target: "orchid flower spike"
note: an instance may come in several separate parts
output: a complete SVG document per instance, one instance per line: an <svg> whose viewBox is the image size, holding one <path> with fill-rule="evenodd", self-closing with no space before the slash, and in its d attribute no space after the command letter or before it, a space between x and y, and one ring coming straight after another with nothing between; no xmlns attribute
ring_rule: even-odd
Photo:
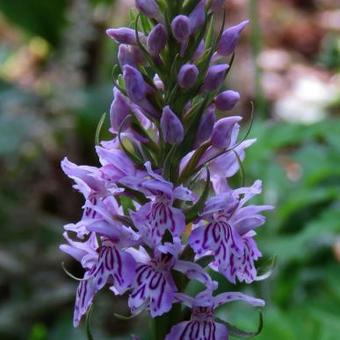
<svg viewBox="0 0 340 340"><path fill-rule="evenodd" d="M256 140L239 138L242 116L222 116L225 112L236 108L241 96L238 92L225 88L225 80L231 68L223 58L233 53L240 36L249 21L226 29L219 38L211 27L212 17L222 10L225 1L219 0L172 1L149 0L135 0L136 13L130 16L136 18L126 27L108 29L105 34L116 43L117 53L112 102L109 111L110 127L108 140L99 140L95 148L98 159L97 166L78 165L65 158L61 162L62 171L73 181L73 186L82 196L84 201L80 220L64 225L64 242L59 248L79 263L83 272L75 296L73 324L77 328L95 300L96 296L106 290L115 296L125 294L132 317L143 311L152 318L162 317L164 321L155 323L159 340L227 340L233 328L216 317L216 308L233 301L244 302L256 308L266 305L262 299L249 296L237 291L227 291L231 284L242 282L249 285L268 276L258 273L257 262L263 254L256 242L266 221L266 214L273 206L248 203L252 198L262 193L262 181L256 180L251 186L237 185L246 151ZM195 280L200 290L196 296L188 296L188 284ZM219 274L218 282L213 279L215 272Z"/></svg>

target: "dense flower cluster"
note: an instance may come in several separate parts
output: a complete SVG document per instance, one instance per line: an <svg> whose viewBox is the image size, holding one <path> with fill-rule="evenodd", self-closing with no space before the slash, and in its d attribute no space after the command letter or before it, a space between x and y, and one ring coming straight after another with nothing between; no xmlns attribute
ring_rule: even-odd
<svg viewBox="0 0 340 340"><path fill-rule="evenodd" d="M228 339L228 327L214 320L214 310L221 305L237 299L254 306L264 306L264 301L236 292L214 294L218 285L210 276L211 271L218 272L234 285L237 281L250 283L258 279L255 262L261 255L255 241L256 229L266 221L261 212L272 208L266 205L249 205L248 200L261 193L261 181L257 180L251 187L231 188L229 179L239 171L246 150L255 140L238 140L241 116L233 116L217 119L220 114L232 109L241 97L238 92L223 89L223 84L230 68L225 57L232 58L237 41L248 21L221 31L217 37L214 33L214 12L222 9L223 1L189 0L185 1L135 0L139 12L135 17L134 27L113 28L107 30L107 35L119 44L113 100L110 110L112 140L102 142L96 148L101 166L79 166L64 158L61 169L75 182L74 188L84 195L85 201L82 218L78 223L65 225L66 242L60 248L81 263L85 273L77 290L73 325L78 326L83 315L87 313L97 292L106 287L118 296L128 291L128 304L133 315L147 309L153 318L170 312L174 304L181 304L193 310L191 319L182 321L165 332L166 339ZM186 287L189 280L199 281L203 288L197 296L189 296Z"/></svg>

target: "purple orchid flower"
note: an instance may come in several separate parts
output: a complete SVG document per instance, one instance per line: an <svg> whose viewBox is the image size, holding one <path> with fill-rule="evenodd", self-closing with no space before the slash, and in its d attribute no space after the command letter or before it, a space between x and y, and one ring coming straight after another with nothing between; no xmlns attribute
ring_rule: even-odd
<svg viewBox="0 0 340 340"><path fill-rule="evenodd" d="M173 207L174 200L193 201L194 196L191 191L184 187L180 186L174 188L173 184L163 179L162 177L151 170L150 162L146 166L147 172L147 176L143 178L129 177L124 178L120 182L128 187L141 192L145 194L151 201L141 206L137 212L131 212L131 218L146 242L152 246L158 245L167 229L173 237L180 237L185 228L185 216L181 209Z"/></svg>
<svg viewBox="0 0 340 340"><path fill-rule="evenodd" d="M233 292L223 293L213 297L211 291L207 290L200 293L194 298L191 297L182 293L176 293L176 299L183 304L192 309L191 320L189 321L184 321L172 327L170 333L166 336L165 340L197 339L212 340L229 340L227 326L214 320L214 311L220 306L235 301L241 301L255 307L262 307L266 304L263 300L251 297L238 292Z"/></svg>
<svg viewBox="0 0 340 340"><path fill-rule="evenodd" d="M209 169L213 186L216 193L219 193L230 190L226 180L234 175L239 171L240 167L239 161L245 160L245 150L253 144L257 140L253 139L245 140L239 143L237 141L240 127L238 123L242 117L234 116L219 120L215 124L211 135L210 142L211 146L205 151L199 160L197 167L199 168L206 164ZM180 166L180 171L182 172L194 154L196 149L185 156L182 160ZM205 173L201 172L201 178L205 178Z"/></svg>
<svg viewBox="0 0 340 340"><path fill-rule="evenodd" d="M145 248L133 249L128 250L134 257L138 264L136 270L136 274L128 304L131 310L132 314L137 314L146 309L150 310L151 317L159 316L169 311L175 301L175 296L177 288L170 270L175 270L182 273L192 280L196 280L204 284L209 290L217 288L217 283L211 279L209 275L198 265L188 261L178 260L178 251L173 252L173 246L169 245L165 245L162 252L156 250L152 259L144 249Z"/></svg>
<svg viewBox="0 0 340 340"><path fill-rule="evenodd" d="M212 17L224 6L221 0L204 0L186 1L183 6L175 1L135 0L137 11L134 27L110 28L105 33L118 44L119 75L115 82L113 101L110 108L110 140L100 142L95 149L99 159L99 166L79 166L64 158L61 169L75 182L74 188L84 196L83 214L79 222L64 225L66 242L59 248L81 264L84 274L78 285L74 313L74 325L78 326L81 319L88 311L97 293L106 287L115 295L128 294L128 303L133 316L146 309L153 318L166 314L172 309L174 303L181 303L192 309L191 320L186 320L185 313L178 313L179 324L174 326L167 322L157 325L160 338L175 339L228 340L228 328L214 317L215 308L225 303L239 299L255 306L264 306L264 301L235 292L214 295L218 285L210 276L210 269L223 275L232 283L264 279L266 275L258 276L255 264L261 254L255 242L256 230L266 221L263 212L273 207L266 205L253 205L246 203L261 191L261 182L257 181L250 187L232 188L228 179L238 172L246 150L255 140L238 140L240 116L216 119L216 111L225 111L233 109L241 97L237 91L220 91L230 68L222 58L232 53L247 22L226 29L219 38L211 27ZM194 298L187 296L187 283L196 280L205 290ZM203 189L198 182L203 179L206 183ZM209 192L212 184L215 193Z"/></svg>
<svg viewBox="0 0 340 340"><path fill-rule="evenodd" d="M77 292L74 314L74 325L78 326L79 322L90 306L96 293L103 288L106 284L110 284L110 289L116 294L121 295L129 288L134 279L136 265L134 259L125 249L138 244L139 236L130 228L123 226L121 223L115 222L115 217L122 214L121 208L113 197L111 196L101 200L99 204L91 205L91 210L96 212L96 217L91 219L86 219L82 225L86 230L88 237L87 241L83 242L73 241L65 232L64 236L68 243L60 246L60 249L80 262L85 270L84 278L80 282Z"/></svg>
<svg viewBox="0 0 340 340"><path fill-rule="evenodd" d="M152 317L161 315L167 312L171 309L175 294L177 289L170 271L173 266L173 257L170 255L161 254L152 261L145 251L143 253L138 255L141 262L136 269L136 274L131 294L130 293L128 304L133 315L146 308L148 308ZM141 253L141 248L138 253Z"/></svg>
<svg viewBox="0 0 340 340"><path fill-rule="evenodd" d="M79 239L83 239L90 234L91 231L90 228L93 224L102 225L105 219L108 215L108 221L111 223L114 218L123 214L123 211L121 207L113 196L108 196L103 198L99 198L95 200L86 200L84 207L84 213L80 221L74 224L75 223L66 224L63 228L67 231L71 231L76 233ZM102 212L105 211L105 213Z"/></svg>
<svg viewBox="0 0 340 340"><path fill-rule="evenodd" d="M250 283L257 279L256 269L254 263L261 255L253 238L256 234L254 230L265 223L265 217L260 214L260 212L272 209L272 206L265 205L259 206L251 205L244 208L244 204L255 195L261 192L261 181L256 181L253 186L236 190L227 192L210 198L207 202L200 221L195 225L189 239L189 243L197 255L199 257L212 254L214 257L214 262L210 265L214 270L218 271L226 277L231 283L236 283L236 279Z"/></svg>
<svg viewBox="0 0 340 340"><path fill-rule="evenodd" d="M97 213L92 207L97 205L103 199L110 196L118 194L122 191L115 183L106 180L101 169L95 167L83 166L79 166L71 162L66 158L61 162L61 166L65 174L75 182L74 188L84 195L85 201L83 208L84 209L82 220L76 224L69 224L66 226L66 230L75 231L78 235L78 237L83 238L86 234L86 230L83 224L87 221L97 218Z"/></svg>
<svg viewBox="0 0 340 340"><path fill-rule="evenodd" d="M72 256L82 264L86 271L83 278L80 282L77 290L74 314L74 326L77 327L82 317L88 310L96 293L100 290L107 284L111 285L111 290L120 295L124 293L130 286L134 279L136 267L134 259L131 255L121 248L129 245L133 245L130 231L128 230L109 228L105 226L98 227L98 223L95 222L93 231L106 236L101 238L101 246L93 238L94 232L91 235L87 243L72 241L65 233L65 237L70 245L62 245L61 249Z"/></svg>
<svg viewBox="0 0 340 340"><path fill-rule="evenodd" d="M105 148L104 146L97 146L96 149L101 165L100 172L103 179L108 183L117 183L121 179L128 176L135 176L139 173L136 169L134 164L127 156L124 152L119 149L112 148L112 149Z"/></svg>

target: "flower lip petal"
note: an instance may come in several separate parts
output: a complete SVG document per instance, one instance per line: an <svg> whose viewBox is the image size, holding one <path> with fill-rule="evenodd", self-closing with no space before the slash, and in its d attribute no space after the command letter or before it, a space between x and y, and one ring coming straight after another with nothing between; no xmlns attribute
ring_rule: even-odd
<svg viewBox="0 0 340 340"><path fill-rule="evenodd" d="M213 196L207 200L203 211L200 216L208 216L216 212L225 210L229 207L233 207L238 203L233 196L231 192L227 192L217 195Z"/></svg>

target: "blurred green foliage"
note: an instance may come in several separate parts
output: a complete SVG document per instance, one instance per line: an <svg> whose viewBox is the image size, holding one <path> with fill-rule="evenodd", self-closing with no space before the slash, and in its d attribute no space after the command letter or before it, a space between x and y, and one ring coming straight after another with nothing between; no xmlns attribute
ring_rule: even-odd
<svg viewBox="0 0 340 340"><path fill-rule="evenodd" d="M9 1L0 1L0 11L14 24L20 27L30 34L38 35L46 39L50 42L54 44L58 42L59 36L65 22L64 16L67 2L66 0L50 0L46 1L36 0L13 0Z"/></svg>
<svg viewBox="0 0 340 340"><path fill-rule="evenodd" d="M335 69L333 70L339 71L340 69L340 38L339 34L331 34L325 39L323 49L320 55L320 60L324 65L330 69Z"/></svg>
<svg viewBox="0 0 340 340"><path fill-rule="evenodd" d="M332 119L308 126L286 123L256 122L251 135L259 140L248 152L244 166L249 180L261 177L264 184L263 202L271 202L277 207L270 215L268 222L258 233L259 244L265 256L277 255L277 265L272 277L256 287L257 294L262 294L268 304L264 312L265 328L257 339L266 340L273 339L292 340L302 338L328 340L335 339L340 330L338 319L340 302L340 274L339 255L337 260L335 254L335 247L339 247L340 222L340 119ZM254 320L249 320L249 313L243 313L237 305L231 311L228 307L228 315L235 318L235 322L249 328L254 327Z"/></svg>

